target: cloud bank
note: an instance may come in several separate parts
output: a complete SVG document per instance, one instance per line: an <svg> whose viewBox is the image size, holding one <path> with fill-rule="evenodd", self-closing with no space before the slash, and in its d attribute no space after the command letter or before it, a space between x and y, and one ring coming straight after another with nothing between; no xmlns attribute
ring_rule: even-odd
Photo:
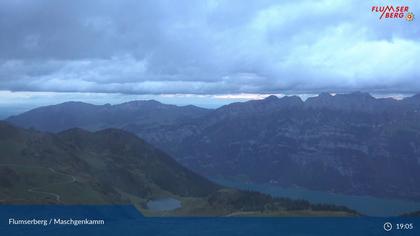
<svg viewBox="0 0 420 236"><path fill-rule="evenodd" d="M360 0L286 1L265 0L257 1L181 0L177 1L161 0L126 0L120 1L94 0L86 1L82 0L64 1L50 0L28 1L5 0L0 2L0 90L19 91L84 92L138 94L175 94L314 93L322 91L344 92L358 90L389 93L420 92L420 26L417 19L412 22L387 19L379 20L377 15L371 12L372 5L383 5L383 1L364 1ZM420 6L414 1L398 1L410 7L415 12Z"/></svg>

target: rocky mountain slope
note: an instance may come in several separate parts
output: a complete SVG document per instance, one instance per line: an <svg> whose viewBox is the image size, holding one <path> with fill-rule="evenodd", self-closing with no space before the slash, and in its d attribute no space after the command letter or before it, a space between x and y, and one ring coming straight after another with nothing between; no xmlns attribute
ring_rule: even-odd
<svg viewBox="0 0 420 236"><path fill-rule="evenodd" d="M187 124L166 126L136 130L137 134L165 150L186 166L207 176L219 176L261 183L270 183L283 186L299 186L311 189L350 194L370 195L382 197L420 199L420 188L417 184L420 180L420 100L418 95L403 100L385 99L377 99L365 93L354 93L339 95L322 94L304 102L297 97L289 97L279 98L272 96L262 100L231 104L223 107L198 120Z"/></svg>
<svg viewBox="0 0 420 236"><path fill-rule="evenodd" d="M79 129L72 129L56 134L45 133L17 128L6 123L0 121L0 203L7 204L135 204L145 215L221 215L245 213L279 215L309 214L328 215L351 215L356 213L346 208L322 205L313 205L306 202L272 198L262 194L226 188L219 186L181 166L166 154L148 144L134 135L117 129L107 129L93 133ZM162 212L155 212L148 208L148 202L163 198L173 198L181 202L181 208Z"/></svg>
<svg viewBox="0 0 420 236"><path fill-rule="evenodd" d="M272 95L265 99L227 105L192 118L185 118L169 124L155 123L147 125L124 125L125 129L134 133L167 152L181 163L195 171L206 176L232 178L259 183L270 183L285 186L299 186L316 190L331 191L340 193L370 195L384 197L420 199L420 189L418 185L420 178L420 95L398 100L387 98L377 99L366 93L357 93L331 95L327 93L303 101L297 96L278 98ZM8 120L17 124L39 124L31 119L30 112L20 116L14 117ZM48 117L50 112L43 112L41 116Z"/></svg>
<svg viewBox="0 0 420 236"><path fill-rule="evenodd" d="M73 128L83 128L91 130L98 130L108 128L113 128L134 129L138 127L160 125L177 123L203 116L209 112L209 110L193 106L179 106L163 104L153 100L135 101L114 105L107 104L103 105L95 105L79 102L68 102L56 105L41 107L7 119L8 122L27 128L33 128L37 130L44 131L58 132Z"/></svg>

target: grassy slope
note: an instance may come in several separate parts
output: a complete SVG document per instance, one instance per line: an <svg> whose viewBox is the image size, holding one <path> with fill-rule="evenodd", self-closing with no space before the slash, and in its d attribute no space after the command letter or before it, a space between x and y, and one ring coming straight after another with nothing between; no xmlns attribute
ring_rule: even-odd
<svg viewBox="0 0 420 236"><path fill-rule="evenodd" d="M281 216L286 215L342 215L355 214L347 209L333 207L315 206L305 202L294 201L286 199L275 199L263 194L223 188L197 175L181 166L165 154L149 145L135 136L118 130L108 130L92 133L77 129L70 130L57 135L27 130L19 129L0 122L0 199L2 203L31 203L66 204L109 204L132 203L146 215L152 216L167 215L179 216L184 215L208 216L251 215ZM182 201L182 208L167 212L152 212L147 209L146 205L149 200L163 197L172 197Z"/></svg>

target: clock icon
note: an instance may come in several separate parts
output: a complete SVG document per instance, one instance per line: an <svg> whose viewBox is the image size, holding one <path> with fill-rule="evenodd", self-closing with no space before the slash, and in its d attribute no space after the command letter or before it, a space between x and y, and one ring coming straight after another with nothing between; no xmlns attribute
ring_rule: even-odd
<svg viewBox="0 0 420 236"><path fill-rule="evenodd" d="M392 225L390 222L385 222L387 223L384 223L383 227L385 231L389 232L390 231L391 231L393 226Z"/></svg>

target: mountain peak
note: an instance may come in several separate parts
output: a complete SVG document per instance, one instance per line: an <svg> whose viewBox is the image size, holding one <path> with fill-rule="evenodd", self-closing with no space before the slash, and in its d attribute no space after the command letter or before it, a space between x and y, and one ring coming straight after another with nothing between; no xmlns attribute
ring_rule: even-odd
<svg viewBox="0 0 420 236"><path fill-rule="evenodd" d="M277 104L286 105L298 105L302 103L304 103L303 102L299 96L284 96L280 98L274 95L271 95L262 100L266 102L272 102Z"/></svg>
<svg viewBox="0 0 420 236"><path fill-rule="evenodd" d="M135 100L127 102L120 104L118 105L126 105L133 106L150 105L161 105L163 104L155 100L151 99L152 100Z"/></svg>
<svg viewBox="0 0 420 236"><path fill-rule="evenodd" d="M58 105L93 105L91 104L79 101L66 101L68 102L64 102Z"/></svg>
<svg viewBox="0 0 420 236"><path fill-rule="evenodd" d="M269 101L275 101L280 99L276 96L274 95L270 95L266 97L262 100Z"/></svg>
<svg viewBox="0 0 420 236"><path fill-rule="evenodd" d="M34 110L36 110L40 108L47 108L64 109L75 109L82 108L89 109L92 107L96 107L96 105L79 101L68 101L56 105L52 105L33 109Z"/></svg>
<svg viewBox="0 0 420 236"><path fill-rule="evenodd" d="M343 110L373 111L378 109L378 103L376 99L368 93L364 92L357 91L352 93L344 94L340 94L332 95L328 93L321 93L316 97L312 97L307 99L305 103L306 106L314 108L323 108Z"/></svg>

